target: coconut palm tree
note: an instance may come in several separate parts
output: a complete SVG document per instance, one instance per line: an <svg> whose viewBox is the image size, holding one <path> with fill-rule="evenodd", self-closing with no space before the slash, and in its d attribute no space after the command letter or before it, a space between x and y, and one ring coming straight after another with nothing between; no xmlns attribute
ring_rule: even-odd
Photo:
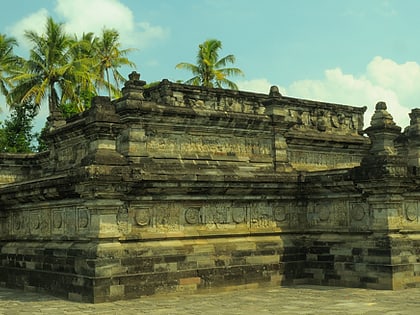
<svg viewBox="0 0 420 315"><path fill-rule="evenodd" d="M120 49L119 34L115 29L108 29L104 28L100 37L95 40L94 45L94 50L98 63L99 80L97 81L97 85L101 88L106 88L108 91L110 99L112 95L119 96L120 92L120 85L126 81L125 79L118 70L121 66L129 66L135 68L135 64L126 57L129 52L133 51L133 49ZM115 84L112 84L110 79L111 75Z"/></svg>
<svg viewBox="0 0 420 315"><path fill-rule="evenodd" d="M9 103L21 103L31 100L38 107L44 99L48 99L49 110L51 115L59 109L60 99L66 96L71 97L73 90L73 84L72 80L75 75L71 62L70 48L74 43L70 37L64 32L63 24L57 23L50 16L47 21L44 35L40 35L32 31L25 31L25 37L34 45L30 52L30 56L21 72L13 78L16 83L15 87L10 93L10 99Z"/></svg>
<svg viewBox="0 0 420 315"><path fill-rule="evenodd" d="M183 62L176 65L176 68L188 70L195 76L185 82L186 84L199 85L207 87L216 87L221 88L222 86L226 86L231 89L238 89L237 85L233 82L227 79L228 76L243 75L243 72L238 68L230 68L225 66L230 63L235 63L235 59L234 55L228 55L220 59L219 58L219 51L222 47L221 41L214 39L209 39L199 45L199 48L197 56L196 64L194 64Z"/></svg>
<svg viewBox="0 0 420 315"><path fill-rule="evenodd" d="M4 34L0 34L0 92L6 96L8 94L8 90L12 85L11 79L11 75L15 73L19 68L22 64L22 59L13 53L13 48L17 45L17 41L13 37L9 37Z"/></svg>
<svg viewBox="0 0 420 315"><path fill-rule="evenodd" d="M67 107L70 112L81 112L88 108L90 104L89 104L92 97L98 94L95 82L99 80L99 74L95 71L96 63L94 48L95 42L97 39L92 32L87 33L83 33L80 39L76 35L72 38L74 42L71 46L70 51L73 68L73 85L74 92L71 98L63 99L65 107Z"/></svg>

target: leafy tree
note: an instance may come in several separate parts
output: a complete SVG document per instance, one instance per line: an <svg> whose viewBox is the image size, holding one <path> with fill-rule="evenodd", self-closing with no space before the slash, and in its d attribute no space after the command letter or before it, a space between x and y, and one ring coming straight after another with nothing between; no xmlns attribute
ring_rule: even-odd
<svg viewBox="0 0 420 315"><path fill-rule="evenodd" d="M51 17L47 19L45 34L39 35L32 31L26 31L24 36L34 45L30 52L30 56L20 73L13 77L17 85L11 90L8 100L10 104L16 104L33 101L34 105L39 107L42 101L47 98L48 102L50 115L59 110L61 102L71 101L75 101L75 82L88 82L90 78L90 73L87 65L79 60L73 60L72 55L72 49L77 43L69 36L64 31L63 24L56 23Z"/></svg>
<svg viewBox="0 0 420 315"><path fill-rule="evenodd" d="M13 49L17 45L17 41L13 37L9 37L4 34L0 34L0 92L5 95L8 95L8 90L12 85L10 77L11 74L15 73L22 63L22 59L14 54Z"/></svg>
<svg viewBox="0 0 420 315"><path fill-rule="evenodd" d="M61 106L62 110L66 116L70 116L76 113L82 112L90 107L92 98L98 94L95 84L99 79L99 74L96 70L97 66L95 55L94 46L97 39L92 32L88 33L84 33L80 39L75 35L73 39L74 42L70 49L71 57L74 69L78 69L77 74L84 72L88 75L76 75L73 79L73 87L74 93L72 98L67 99L67 102L62 102Z"/></svg>
<svg viewBox="0 0 420 315"><path fill-rule="evenodd" d="M243 72L238 68L230 68L225 66L230 63L235 63L235 59L234 55L228 55L219 59L219 51L222 47L221 41L214 39L209 39L199 45L199 49L197 55L196 64L194 64L183 62L176 65L176 68L190 71L195 76L185 82L186 84L199 85L207 87L216 87L221 88L222 86L226 86L231 89L237 90L238 88L235 83L227 79L228 76L243 75Z"/></svg>
<svg viewBox="0 0 420 315"><path fill-rule="evenodd" d="M120 84L124 83L125 79L118 70L121 66L126 66L135 67L135 64L126 57L129 52L133 51L133 49L120 49L119 34L115 29L108 29L104 28L100 37L94 41L94 49L95 57L98 61L98 72L99 76L96 84L101 88L106 88L108 91L110 99L112 95L119 96L120 92ZM111 75L115 84L112 84L110 79Z"/></svg>
<svg viewBox="0 0 420 315"><path fill-rule="evenodd" d="M32 122L37 113L36 107L30 103L26 103L22 105L13 107L11 113L10 118L4 121L0 130L0 152L15 153L24 153L33 152L34 149L33 144L34 136L32 133Z"/></svg>

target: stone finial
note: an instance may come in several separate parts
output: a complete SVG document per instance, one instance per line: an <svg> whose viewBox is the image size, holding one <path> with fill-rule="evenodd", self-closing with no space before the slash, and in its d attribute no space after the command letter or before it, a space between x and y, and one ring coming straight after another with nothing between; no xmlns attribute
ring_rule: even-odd
<svg viewBox="0 0 420 315"><path fill-rule="evenodd" d="M144 85L146 85L146 81L140 80L140 73L134 71L129 74L129 80L126 81L122 90L123 97L129 97L135 99L144 99L143 95Z"/></svg>
<svg viewBox="0 0 420 315"><path fill-rule="evenodd" d="M270 87L269 96L272 97L280 97L282 96L280 92L279 93L279 89L278 86L272 86Z"/></svg>
<svg viewBox="0 0 420 315"><path fill-rule="evenodd" d="M416 108L414 110L413 108L410 114L409 112L410 121L410 125L415 125L420 124L420 109Z"/></svg>
<svg viewBox="0 0 420 315"><path fill-rule="evenodd" d="M140 79L140 73L136 72L137 71L132 71L128 76L130 81L139 81Z"/></svg>
<svg viewBox="0 0 420 315"><path fill-rule="evenodd" d="M365 130L371 140L371 147L370 152L375 155L387 156L392 155L396 155L397 152L394 146L394 140L400 135L401 127L397 126L392 117L387 111L387 107L385 102L378 102L375 108L375 112L372 117L371 122L371 126Z"/></svg>
<svg viewBox="0 0 420 315"><path fill-rule="evenodd" d="M387 107L385 102L381 101L376 104L375 108L375 112L372 117L371 120L371 126L374 127L378 127L383 128L396 126L396 124L393 120L393 118L391 114L387 111Z"/></svg>

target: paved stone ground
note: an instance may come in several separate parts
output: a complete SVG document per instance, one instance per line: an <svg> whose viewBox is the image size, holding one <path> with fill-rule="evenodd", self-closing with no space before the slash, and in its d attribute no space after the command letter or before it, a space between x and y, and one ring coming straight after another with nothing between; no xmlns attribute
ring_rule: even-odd
<svg viewBox="0 0 420 315"><path fill-rule="evenodd" d="M400 291L384 291L357 289L301 285L290 287L274 287L247 289L224 292L201 294L144 297L139 299L97 304L86 304L63 300L43 294L0 288L0 314L10 315L15 314L70 314L74 315L83 314L98 314L102 315L115 314L121 315L132 314L174 315L179 314L208 314L213 315L228 314L232 315L239 314L286 314L290 315L317 314L370 314L390 315L403 314L420 314L420 289L411 289Z"/></svg>

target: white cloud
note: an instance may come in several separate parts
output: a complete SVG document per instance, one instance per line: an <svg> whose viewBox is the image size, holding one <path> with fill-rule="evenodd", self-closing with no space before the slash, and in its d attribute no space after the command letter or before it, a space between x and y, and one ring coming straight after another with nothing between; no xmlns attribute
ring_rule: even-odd
<svg viewBox="0 0 420 315"><path fill-rule="evenodd" d="M367 106L368 109L365 115L365 127L369 126L371 117L374 111L375 105L378 101L386 101L388 110L394 118L395 122L402 127L408 126L409 120L408 113L412 107L412 103L406 101L409 100L419 99L420 93L414 87L420 85L420 66L413 62L402 64L398 64L391 60L379 57L375 57L367 66L365 74L358 76L350 74L344 74L340 68L326 70L324 79L320 80L307 80L297 81L293 83L286 89L291 96L351 105L356 106Z"/></svg>
<svg viewBox="0 0 420 315"><path fill-rule="evenodd" d="M339 68L329 69L324 72L324 78L320 80L299 80L292 83L286 88L279 87L280 91L283 95L299 98L323 101L354 106L367 106L367 110L365 114L365 128L369 126L371 118L374 112L375 106L378 101L385 101L389 112L393 116L396 123L403 128L409 125L409 118L408 114L412 108L419 107L420 93L420 65L415 62L408 62L400 64L392 60L377 56L367 65L365 73L357 76L352 74L346 74ZM267 94L273 84L264 78L238 82L238 85L241 90L245 90Z"/></svg>
<svg viewBox="0 0 420 315"><path fill-rule="evenodd" d="M93 32L99 35L104 27L118 29L123 47L131 47L141 49L146 47L156 40L160 40L166 37L169 31L160 26L154 26L147 22L136 22L132 10L117 0L92 0L88 1L82 0L57 0L57 4L55 10L59 16L63 17L66 26L66 30L70 33L81 34L84 32ZM96 15L91 13L96 11Z"/></svg>
<svg viewBox="0 0 420 315"><path fill-rule="evenodd" d="M39 33L41 33L44 29L47 16L49 15L47 9L41 9L25 17L10 27L8 30L9 33L16 38L20 45L25 46L23 47L30 48L30 43L26 40L24 35L25 31L30 30Z"/></svg>
<svg viewBox="0 0 420 315"><path fill-rule="evenodd" d="M147 22L139 22L135 20L132 10L117 0L74 0L70 1L66 0L57 0L54 10L57 15L56 21L64 23L65 28L68 33L81 35L84 32L94 32L98 37L104 27L116 29L120 34L121 43L123 48L130 47L140 49L147 47L158 40L162 40L169 34L169 30L157 25L153 25ZM30 46L24 39L24 30L31 30L41 34L44 30L46 18L52 14L45 9L42 9L22 19L10 27L9 31L24 47L29 48Z"/></svg>
<svg viewBox="0 0 420 315"><path fill-rule="evenodd" d="M98 34L105 27L114 28L123 33L132 32L134 28L134 19L132 11L121 3L115 0L92 0L88 1L82 0L74 0L70 1L66 0L57 0L57 4L55 10L65 21L67 31L71 33L82 34L80 33L91 31Z"/></svg>

